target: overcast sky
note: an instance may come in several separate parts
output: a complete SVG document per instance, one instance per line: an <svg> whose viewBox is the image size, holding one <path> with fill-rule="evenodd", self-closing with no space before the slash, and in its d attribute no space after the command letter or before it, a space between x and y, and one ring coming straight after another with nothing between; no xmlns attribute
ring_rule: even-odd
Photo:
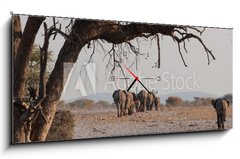
<svg viewBox="0 0 240 159"><path fill-rule="evenodd" d="M153 68L154 64L157 60L157 49L156 40L153 40L152 42L139 38L140 53L145 54L138 57L137 68L136 67L136 62L131 68L130 66L135 58L135 55L127 50L124 51L128 52L128 57L121 57L125 65L129 67L137 75L141 74L140 79L141 81L141 77L150 77L154 78L161 77L161 81L147 80L142 79L142 81L148 88L152 87L158 90L159 95L176 92L191 91L198 91L221 96L227 93L232 93L232 29L206 28L201 38L205 44L212 52L216 58L216 60L212 60L210 65L207 64L207 58L206 53L201 44L197 40L193 39L186 41L186 47L189 53L185 53L183 47L181 48L183 55L188 67L184 67L178 51L177 43L171 38L166 36L160 36L161 60L161 68ZM89 81L89 75L83 70L80 76L80 69L89 59L92 52L92 48L84 47L79 54L79 58L73 69L72 76L69 80L68 87L65 88L65 92L61 99L69 99L81 96L84 92L78 90L82 82L87 94L92 94L94 92ZM96 51L91 62L95 63L96 73L96 93L109 92L113 92L114 88L108 78L111 67L105 69L109 58L109 55L103 60L104 55L111 49L111 45L102 43L106 51L103 50L100 45L96 45ZM54 41L50 41L49 49L53 51L55 60L65 40L59 34ZM36 38L35 43L42 45L43 40L43 27L42 25ZM63 18L57 18L62 25L62 29L69 23L69 19ZM114 72L115 77L122 77L121 71L117 68ZM22 28L24 28L26 22L27 16L21 16ZM49 26L52 24L52 18L47 17L45 20ZM124 80L120 80L119 84L121 88L126 88ZM124 71L127 77L132 77L125 68ZM138 90L142 88L136 83L133 88L135 90L138 86ZM131 42L137 47L136 39ZM133 78L129 80L129 85L133 80ZM79 86L79 78L81 79ZM198 29L204 29L199 27L198 27Z"/></svg>

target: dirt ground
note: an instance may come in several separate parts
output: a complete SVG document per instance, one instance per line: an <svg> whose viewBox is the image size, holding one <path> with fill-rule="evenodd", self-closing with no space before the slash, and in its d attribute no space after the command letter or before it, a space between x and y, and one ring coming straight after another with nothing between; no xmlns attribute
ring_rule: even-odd
<svg viewBox="0 0 240 159"><path fill-rule="evenodd" d="M123 136L139 135L150 134L161 134L165 133L186 132L198 131L213 130L217 130L216 117L215 109L211 106L201 106L169 107L163 106L160 110L156 111L156 110L135 113L130 116L124 116L120 118L117 117L117 113L115 109L101 110L71 110L75 115L75 131L73 139L96 138L104 137ZM232 107L229 107L227 111L227 115L225 124L225 128L228 129L232 128Z"/></svg>

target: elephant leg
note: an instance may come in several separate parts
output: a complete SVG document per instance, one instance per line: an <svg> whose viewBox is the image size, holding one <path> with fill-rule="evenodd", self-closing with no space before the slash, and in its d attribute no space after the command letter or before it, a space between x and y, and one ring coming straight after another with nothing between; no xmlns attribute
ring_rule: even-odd
<svg viewBox="0 0 240 159"><path fill-rule="evenodd" d="M139 107L140 107L137 103L135 106L136 113L137 112L139 111Z"/></svg>
<svg viewBox="0 0 240 159"><path fill-rule="evenodd" d="M218 129L221 129L221 123L220 114L217 114L217 121Z"/></svg>
<svg viewBox="0 0 240 159"><path fill-rule="evenodd" d="M146 111L146 100L144 100L143 105L143 112Z"/></svg>
<svg viewBox="0 0 240 159"><path fill-rule="evenodd" d="M131 105L127 107L128 113L126 114L131 115Z"/></svg>
<svg viewBox="0 0 240 159"><path fill-rule="evenodd" d="M224 112L221 117L222 130L223 129L224 129L225 116Z"/></svg>
<svg viewBox="0 0 240 159"><path fill-rule="evenodd" d="M131 111L129 107L128 110L128 115L131 115Z"/></svg>
<svg viewBox="0 0 240 159"><path fill-rule="evenodd" d="M225 123L226 119L226 111L224 111L223 114L223 120Z"/></svg>
<svg viewBox="0 0 240 159"><path fill-rule="evenodd" d="M117 110L117 117L120 117L120 111L119 104L116 104Z"/></svg>
<svg viewBox="0 0 240 159"><path fill-rule="evenodd" d="M159 105L155 104L155 110L158 110L158 106Z"/></svg>
<svg viewBox="0 0 240 159"><path fill-rule="evenodd" d="M139 111L142 112L143 110L143 105L141 101L139 108Z"/></svg>
<svg viewBox="0 0 240 159"><path fill-rule="evenodd" d="M150 110L152 110L153 104L150 105Z"/></svg>
<svg viewBox="0 0 240 159"><path fill-rule="evenodd" d="M130 115L134 114L133 113L133 105L130 109Z"/></svg>
<svg viewBox="0 0 240 159"><path fill-rule="evenodd" d="M125 104L124 111L124 115L127 115L128 104L129 103Z"/></svg>
<svg viewBox="0 0 240 159"><path fill-rule="evenodd" d="M122 104L121 109L121 116L126 115L125 106L126 105Z"/></svg>
<svg viewBox="0 0 240 159"><path fill-rule="evenodd" d="M120 104L120 117L123 116L123 106L124 105Z"/></svg>
<svg viewBox="0 0 240 159"><path fill-rule="evenodd" d="M129 115L132 115L133 113L134 105L131 105L129 109Z"/></svg>

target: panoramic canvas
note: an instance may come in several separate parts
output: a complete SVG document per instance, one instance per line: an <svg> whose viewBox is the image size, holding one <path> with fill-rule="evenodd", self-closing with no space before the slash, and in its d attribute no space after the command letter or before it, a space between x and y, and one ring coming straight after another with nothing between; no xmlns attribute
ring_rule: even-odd
<svg viewBox="0 0 240 159"><path fill-rule="evenodd" d="M121 21L95 20L59 17L12 14L12 21L12 143L22 143L54 141L129 136L206 131L232 129L232 28L205 27L181 25L157 24Z"/></svg>

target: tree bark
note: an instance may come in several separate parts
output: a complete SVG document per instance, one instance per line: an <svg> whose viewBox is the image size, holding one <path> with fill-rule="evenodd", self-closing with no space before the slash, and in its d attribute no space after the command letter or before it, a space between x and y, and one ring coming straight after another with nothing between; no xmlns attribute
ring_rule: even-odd
<svg viewBox="0 0 240 159"><path fill-rule="evenodd" d="M35 37L42 23L45 19L45 17L29 17L28 19L22 36L21 39L18 37L20 33L19 32L20 20L18 16L13 16L14 28L14 35L13 40L14 38L13 50L14 68L14 97L21 98L25 97L24 96L25 90L25 84L27 73L27 68L33 44L35 40ZM13 124L14 127L13 132L13 142L16 143L25 142L25 134L24 125L20 118L21 118L21 114L13 104L13 113L14 117ZM16 32L18 34L15 34L15 30Z"/></svg>
<svg viewBox="0 0 240 159"><path fill-rule="evenodd" d="M18 51L19 47L22 37L22 33L21 26L20 17L18 16L13 16L12 18L12 22L13 26L12 24L13 36L12 34L13 38L13 53L12 51L13 55L12 53L13 58L13 62L14 62Z"/></svg>
<svg viewBox="0 0 240 159"><path fill-rule="evenodd" d="M63 90L64 84L64 79L63 75L64 73L64 69L63 67L65 62L72 62L72 63L76 62L79 53L81 49L86 43L84 43L80 45L76 42L72 42L68 40L64 43L64 44L60 52L53 71L52 72L48 80L46 87L46 97L42 103L43 113L45 116L47 120L47 122L44 120L42 116L38 116L31 138L32 141L45 141L46 138L50 127L52 123L57 107L59 99Z"/></svg>
<svg viewBox="0 0 240 159"><path fill-rule="evenodd" d="M35 40L35 37L42 23L45 19L45 17L29 17L26 24L23 34L22 39L20 43L19 48L16 54L16 59L14 65L14 97L24 98L25 87L25 84L27 72L27 68L30 56L32 50L33 44Z"/></svg>

